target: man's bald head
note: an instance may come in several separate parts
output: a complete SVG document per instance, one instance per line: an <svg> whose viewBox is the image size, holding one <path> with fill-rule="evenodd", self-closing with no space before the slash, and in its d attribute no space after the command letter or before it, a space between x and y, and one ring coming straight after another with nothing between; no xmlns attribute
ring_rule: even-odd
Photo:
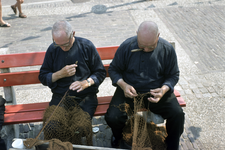
<svg viewBox="0 0 225 150"><path fill-rule="evenodd" d="M145 21L141 23L138 29L137 34L138 38L138 42L139 48L143 48L145 52L149 52L152 51L156 48L159 35L158 28L157 24L155 22L149 21Z"/></svg>
<svg viewBox="0 0 225 150"><path fill-rule="evenodd" d="M141 23L138 29L137 33L140 34L148 34L152 36L156 36L154 37L158 36L158 27L156 23L151 21L145 21Z"/></svg>

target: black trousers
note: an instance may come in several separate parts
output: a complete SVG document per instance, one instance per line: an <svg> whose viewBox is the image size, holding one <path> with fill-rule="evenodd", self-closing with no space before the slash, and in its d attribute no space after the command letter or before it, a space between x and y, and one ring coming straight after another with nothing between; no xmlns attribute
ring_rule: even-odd
<svg viewBox="0 0 225 150"><path fill-rule="evenodd" d="M167 119L166 124L167 133L168 135L166 139L167 147L168 150L170 149L173 150L178 150L180 137L183 132L184 126L184 115L185 115L176 98L174 94L172 93L166 93L158 103L152 103L145 99L145 105L149 108L151 112L161 115L164 119ZM116 139L121 139L122 137L122 131L125 125L125 123L127 119L127 114L116 107L114 106L119 106L120 104L127 103L129 104L132 109L134 105L133 100L134 99L126 98L123 91L119 86L116 90L112 99L109 107L106 114L105 115L105 119L107 123L111 128L113 134Z"/></svg>

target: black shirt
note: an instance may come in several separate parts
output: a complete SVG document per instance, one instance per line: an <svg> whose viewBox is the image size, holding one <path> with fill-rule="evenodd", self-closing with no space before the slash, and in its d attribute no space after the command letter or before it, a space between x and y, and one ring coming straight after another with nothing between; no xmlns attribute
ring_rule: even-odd
<svg viewBox="0 0 225 150"><path fill-rule="evenodd" d="M86 39L79 37L75 37L75 41L74 41L73 45L69 51L64 51L59 47L55 47L52 43L49 47L46 53L43 64L42 65L40 70L39 79L42 84L47 86L52 89L51 90L53 94L57 94L61 96L63 96L68 89L72 82L77 81L81 81L85 80L90 77L94 80L95 84L78 93L75 91L70 91L70 95L78 96L80 95L84 95L90 93L97 93L99 85L102 83L106 76L106 71L103 65L100 57L95 47L92 42ZM76 61L78 61L78 67L76 67L76 72L74 76L62 78L56 81L57 82L52 82L52 74L60 70L65 66L68 65L75 64Z"/></svg>
<svg viewBox="0 0 225 150"><path fill-rule="evenodd" d="M163 39L159 38L157 46L153 51L149 52L137 51L139 52L130 52L134 49L139 49L137 41L137 35L128 39L122 43L118 49L112 62L111 63L108 71L113 85L116 86L117 81L122 78L125 82L129 84L135 88L137 92L142 93L149 92L151 89L160 88L164 85L170 86L170 92L173 92L175 86L179 79L179 70L177 61L177 57L174 49L170 43Z"/></svg>

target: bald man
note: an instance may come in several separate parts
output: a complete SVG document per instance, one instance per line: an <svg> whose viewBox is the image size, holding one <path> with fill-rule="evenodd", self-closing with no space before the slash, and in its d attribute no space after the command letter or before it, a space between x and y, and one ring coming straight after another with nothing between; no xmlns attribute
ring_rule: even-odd
<svg viewBox="0 0 225 150"><path fill-rule="evenodd" d="M170 150L178 150L180 137L183 132L184 122L184 113L177 100L173 92L175 86L179 79L179 71L176 53L171 44L165 40L159 37L160 34L156 23L150 21L146 21L141 23L138 29L137 36L129 38L122 43L118 49L112 62L111 63L108 71L113 85L117 87L106 114L105 115L105 119L107 123L111 128L113 134L111 143L114 148L118 147L122 138L122 131L128 115L117 108L120 104L127 103L133 108L133 102L138 93L143 93L150 92L152 96L144 99L146 106L153 112L160 115L165 119L167 119L166 123L166 127L168 135L166 139L167 149Z"/></svg>

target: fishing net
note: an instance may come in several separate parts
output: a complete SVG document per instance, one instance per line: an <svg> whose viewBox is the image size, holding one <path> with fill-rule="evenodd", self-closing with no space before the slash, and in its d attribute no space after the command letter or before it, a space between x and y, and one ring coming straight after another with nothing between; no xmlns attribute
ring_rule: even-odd
<svg viewBox="0 0 225 150"><path fill-rule="evenodd" d="M128 116L128 119L125 126L123 130L123 139L128 145L132 145L132 149L137 150L143 149L146 150L162 150L166 149L165 138L167 137L167 133L165 127L163 126L158 126L154 123L151 121L152 122L147 122L147 115L142 114L146 111L151 111L144 105L147 103L144 103L146 99L145 100L146 95L149 95L149 93L144 93L146 94L140 94L135 98L134 99L134 110L127 104L125 104L125 110Z"/></svg>
<svg viewBox="0 0 225 150"><path fill-rule="evenodd" d="M43 119L43 126L39 133L36 137L35 139L30 138L25 140L24 144L27 148L31 148L34 146L40 145L44 143L49 142L49 146L48 150L69 150L73 149L72 143L73 144L83 145L87 145L92 146L92 123L90 115L86 112L82 110L76 100L76 96L69 96L66 91L66 93L57 106L53 105L48 107L45 111ZM44 140L40 140L39 137L42 132L44 132Z"/></svg>

